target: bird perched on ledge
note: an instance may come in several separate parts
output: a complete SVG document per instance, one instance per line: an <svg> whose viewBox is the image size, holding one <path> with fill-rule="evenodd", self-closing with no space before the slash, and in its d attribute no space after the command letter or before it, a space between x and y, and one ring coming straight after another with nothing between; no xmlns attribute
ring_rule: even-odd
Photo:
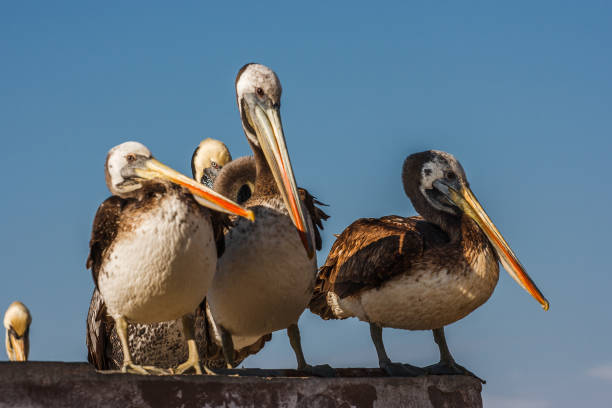
<svg viewBox="0 0 612 408"><path fill-rule="evenodd" d="M182 333L180 319L166 322L145 324L135 323L128 325L128 342L133 361L137 364L148 364L163 368L174 368L187 358L188 352ZM112 318L106 314L104 302L98 290L94 288L87 321L87 337L88 359L98 370L119 369L123 361L122 346ZM211 369L225 368L225 361L222 353L220 337L204 298L194 312L195 332L195 341L203 365ZM217 174L231 159L230 152L222 142L208 138L200 143L192 155L191 166L194 179L211 188ZM245 345L237 338L236 360L237 364L250 355L259 352L271 338L269 334ZM240 201L237 193L226 196L240 204L246 199Z"/></svg>
<svg viewBox="0 0 612 408"><path fill-rule="evenodd" d="M29 352L29 328L32 320L31 315L27 307L19 301L14 301L8 308L5 313L3 322L6 330L5 343L7 354L10 361L27 361Z"/></svg>
<svg viewBox="0 0 612 408"><path fill-rule="evenodd" d="M233 339L237 337L254 339L277 330L286 329L300 369L323 375L334 375L329 366L313 367L307 364L303 354L297 321L310 300L316 275L315 251L318 231L313 233L317 212L300 199L285 140L280 115L281 84L275 73L269 68L259 64L247 64L239 72L236 79L236 93L243 129L254 154L255 174L254 190L244 205L255 212L257 220L249 225L239 218L226 235L226 251L219 261L217 270L207 298L214 319L221 333L224 354L229 367L233 367L235 362ZM220 173L215 183L215 190L225 195L222 181L224 175L235 170L245 170L230 162ZM231 176L228 184L233 185Z"/></svg>
<svg viewBox="0 0 612 408"><path fill-rule="evenodd" d="M432 150L410 155L404 162L402 175L405 192L421 217L387 216L379 219L367 218L356 220L338 236L325 263L321 268L310 305L310 310L324 319L341 319L354 316L370 324L371 337L377 351L380 367L390 375L418 375L424 373L420 368L391 362L385 351L382 336L382 327L388 327L411 330L432 330L440 351L440 363L426 368L427 372L435 374L450 374L471 373L455 362L448 348L443 327L466 316L485 302L491 295L498 281L499 261L508 273L547 310L550 305L530 278L506 242L471 192L464 170L454 156L444 152Z"/></svg>
<svg viewBox="0 0 612 408"><path fill-rule="evenodd" d="M159 372L155 367L146 367L132 362L127 335L127 321L150 324L181 318L181 327L189 349L187 361L177 367L178 374L192 368L198 373L202 373L195 339L192 314L204 297L216 268L217 254L223 246L223 227L217 211L243 216L253 221L253 213L155 160L148 149L140 143L126 142L110 150L106 163L106 179L109 190L114 194L101 205L94 220L87 267L91 269L96 286L103 298L106 311L113 319L122 346L123 358L122 370L140 373ZM215 211L211 213L203 205Z"/></svg>
<svg viewBox="0 0 612 408"><path fill-rule="evenodd" d="M254 187L256 180L256 162L253 156L243 156L227 164L224 169L216 179L214 186L215 191L234 199L240 204L245 204L254 192ZM315 245L316 250L321 250L322 242L320 231L323 227L322 221L326 220L330 217L318 206L326 205L319 201L306 190L299 187L297 189L300 200L308 210L314 227ZM251 344L254 339L250 336L242 336L235 334L231 336L235 354L233 366L237 365L244 354L244 347ZM211 315L210 324L215 334L213 337L214 341L220 345L222 344L220 336L221 332ZM262 336L258 342L259 344L265 339L271 339L271 332ZM231 231L233 225L228 229Z"/></svg>

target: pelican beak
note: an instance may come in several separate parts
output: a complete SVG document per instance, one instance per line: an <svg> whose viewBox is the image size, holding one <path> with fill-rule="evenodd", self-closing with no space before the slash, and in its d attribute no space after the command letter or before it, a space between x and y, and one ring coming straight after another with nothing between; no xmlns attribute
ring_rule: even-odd
<svg viewBox="0 0 612 408"><path fill-rule="evenodd" d="M14 331L10 330L7 333L7 350L9 357L12 361L27 361L28 354L29 344L28 334L26 333L19 338Z"/></svg>
<svg viewBox="0 0 612 408"><path fill-rule="evenodd" d="M457 189L441 180L434 181L434 186L443 193L454 204L477 223L495 249L504 268L520 286L524 289L541 304L544 310L549 310L549 302L544 296L527 273L510 247L484 210L469 187L462 185Z"/></svg>
<svg viewBox="0 0 612 408"><path fill-rule="evenodd" d="M269 102L266 104L257 100L246 104L249 119L254 126L258 140L290 215L292 221L297 229L302 242L310 259L315 255L309 227L304 216L287 148L278 106L273 105Z"/></svg>
<svg viewBox="0 0 612 408"><path fill-rule="evenodd" d="M228 199L215 191L176 171L153 158L146 158L138 161L131 165L131 170L137 176L144 179L150 179L159 178L167 180L175 184L183 186L189 190L199 204L213 210L244 217L254 222L254 216L253 212Z"/></svg>

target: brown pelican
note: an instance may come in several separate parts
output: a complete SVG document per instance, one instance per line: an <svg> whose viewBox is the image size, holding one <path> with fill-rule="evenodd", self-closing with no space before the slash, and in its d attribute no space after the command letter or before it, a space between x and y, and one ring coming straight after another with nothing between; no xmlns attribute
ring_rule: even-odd
<svg viewBox="0 0 612 408"><path fill-rule="evenodd" d="M321 222L319 213L314 207L314 199L303 201L297 188L286 145L280 118L281 85L275 73L267 67L257 64L247 64L239 71L236 81L237 101L244 131L254 154L253 159L245 159L242 164L231 162L221 171L215 183L215 190L224 195L225 185L232 185L233 175L227 184L223 181L228 173L247 174L255 167L254 190L244 205L255 213L256 221L250 224L238 218L225 237L226 251L219 259L218 269L208 294L208 300L213 317L221 333L224 354L229 368L234 366L234 339L238 337L248 342L277 330L286 329L300 369L323 375L334 375L329 366L313 367L307 364L303 355L297 323L311 296L316 274L316 259L314 255L318 234L313 225Z"/></svg>
<svg viewBox="0 0 612 408"><path fill-rule="evenodd" d="M486 301L491 295L498 281L499 260L506 271L547 310L550 305L530 278L506 242L471 192L464 170L456 159L448 153L433 150L411 155L404 162L402 175L405 192L421 217L387 216L379 219L367 218L356 220L340 234L332 247L326 263L321 267L310 308L315 313L326 319L356 317L369 323L372 340L377 351L380 367L390 375L418 375L424 371L412 366L392 363L386 354L382 339L382 326L410 330L432 330L440 351L440 363L426 368L429 373L470 373L455 362L448 349L444 334L444 326L463 318Z"/></svg>
<svg viewBox="0 0 612 408"><path fill-rule="evenodd" d="M147 324L129 324L128 331L129 346L133 361L137 364L149 364L157 367L172 368L186 360L188 352L181 330L181 320ZM122 346L116 331L113 319L107 316L104 302L98 290L94 289L88 315L87 332L88 359L98 370L117 369L121 367L123 360ZM195 339L202 364L209 368L225 368L225 363L222 353L220 336L204 299L195 311ZM202 141L195 150L191 162L192 172L195 179L211 188L219 170L231 160L230 152L222 142L209 138ZM268 335L259 339L255 343L241 344L239 339L236 353L238 363L248 356L259 351L272 336ZM237 193L229 199L237 201Z"/></svg>
<svg viewBox="0 0 612 408"><path fill-rule="evenodd" d="M154 159L146 147L136 142L126 142L110 150L106 163L106 179L109 190L114 194L100 206L94 220L87 267L92 269L93 278L103 299L105 312L112 317L122 347L123 361L121 368L124 373L128 370L143 374L160 371L152 367L148 369L132 361L127 334L128 321L148 324L181 319L181 328L188 347L188 360L177 367L176 372L181 373L191 368L201 374L198 352L194 337L193 312L204 298L216 268L217 250L223 238L223 226L218 213L209 211L203 205L213 210L238 215L253 220L254 214L210 189L167 167Z"/></svg>
<svg viewBox="0 0 612 408"><path fill-rule="evenodd" d="M14 301L7 309L4 316L4 326L6 330L5 344L8 357L10 361L27 361L29 352L29 329L32 319L28 309L22 302Z"/></svg>

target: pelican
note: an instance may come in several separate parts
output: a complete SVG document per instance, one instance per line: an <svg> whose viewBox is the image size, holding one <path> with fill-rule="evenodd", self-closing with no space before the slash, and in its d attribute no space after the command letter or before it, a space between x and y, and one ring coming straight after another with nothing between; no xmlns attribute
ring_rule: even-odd
<svg viewBox="0 0 612 408"><path fill-rule="evenodd" d="M146 324L129 324L128 333L129 346L133 361L138 364L150 364L157 367L172 368L184 361L188 353L182 333L180 319L166 322ZM123 360L122 346L116 330L113 319L107 316L104 302L98 290L94 289L88 315L87 334L88 359L98 370L119 369ZM195 339L202 364L209 368L225 368L225 363L221 349L221 340L204 298L195 311ZM211 188L217 174L231 159L231 154L225 144L218 140L207 138L199 144L192 155L191 166L194 179ZM236 350L238 363L248 356L257 353L271 338L271 335L261 337L255 343L243 344ZM228 197L240 203L237 193Z"/></svg>
<svg viewBox="0 0 612 408"><path fill-rule="evenodd" d="M192 369L198 374L202 373L194 332L193 313L205 296L216 268L217 252L223 238L222 228L217 211L241 216L253 220L253 213L187 177L167 167L155 159L144 145L136 142L127 142L110 149L105 167L107 185L113 196L101 203L94 220L87 267L91 269L95 284L103 299L105 312L112 318L122 347L123 360L121 371L144 374L161 372L156 368L133 363L127 335L128 322L148 324L181 319L181 329L188 346L188 359L174 370L179 374Z"/></svg>
<svg viewBox="0 0 612 408"><path fill-rule="evenodd" d="M27 361L29 352L29 329L31 322L31 315L27 307L19 301L14 301L7 309L4 316L4 326L6 330L5 344L8 357L10 361Z"/></svg>
<svg viewBox="0 0 612 408"><path fill-rule="evenodd" d="M497 283L499 274L498 260L511 276L547 310L549 303L527 274L515 255L472 193L463 168L453 155L444 152L431 150L408 156L404 162L402 177L406 194L421 217L388 216L380 218L362 218L349 225L337 238L325 263L321 268L310 305L310 310L325 319L339 319L354 317L369 323L371 336L378 355L380 367L390 375L405 376L424 374L424 371L414 366L392 363L385 350L382 338L382 327L389 327L410 330L432 330L440 352L440 363L425 368L426 372L437 374L471 374L468 370L456 363L448 349L443 327L465 317L489 299Z"/></svg>
<svg viewBox="0 0 612 408"><path fill-rule="evenodd" d="M232 160L229 150L225 144L218 140L210 138L203 139L193 153L191 163L192 172L194 179L212 189L218 172L223 168L223 166Z"/></svg>
<svg viewBox="0 0 612 408"><path fill-rule="evenodd" d="M310 200L300 200L306 197L305 191L300 195L294 178L280 118L281 83L275 73L269 68L259 64L246 64L239 72L236 79L236 95L243 128L254 155L252 159L230 162L220 173L215 182L215 190L221 194L227 194L227 186L241 186L242 182L234 183L234 175L248 176L255 169L254 190L244 205L255 213L256 220L253 224L237 219L225 237L226 251L219 259L217 271L207 297L212 315L221 335L223 351L228 367L234 367L234 338L251 341L277 330L286 329L296 357L298 369L305 370L317 375L333 375L333 370L328 365L315 367L308 365L303 354L297 321L310 300L316 276L315 248L320 244L319 232L313 228L315 224L321 225L321 215L314 207L314 199L309 195Z"/></svg>

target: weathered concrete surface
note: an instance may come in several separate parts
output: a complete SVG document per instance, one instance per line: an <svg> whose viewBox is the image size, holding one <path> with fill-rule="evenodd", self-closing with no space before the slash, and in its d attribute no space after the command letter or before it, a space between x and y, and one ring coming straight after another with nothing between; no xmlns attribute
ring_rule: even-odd
<svg viewBox="0 0 612 408"><path fill-rule="evenodd" d="M240 376L221 375L217 376L145 376L125 374L100 374L85 363L50 363L45 362L11 363L0 363L0 407L172 407L255 407L260 408L275 407L347 408L352 407L425 407L429 408L482 407L480 382L469 376L431 376L415 378L384 377L379 369L338 369L340 377L330 379L307 377L299 377L300 373L293 370L230 370Z"/></svg>

